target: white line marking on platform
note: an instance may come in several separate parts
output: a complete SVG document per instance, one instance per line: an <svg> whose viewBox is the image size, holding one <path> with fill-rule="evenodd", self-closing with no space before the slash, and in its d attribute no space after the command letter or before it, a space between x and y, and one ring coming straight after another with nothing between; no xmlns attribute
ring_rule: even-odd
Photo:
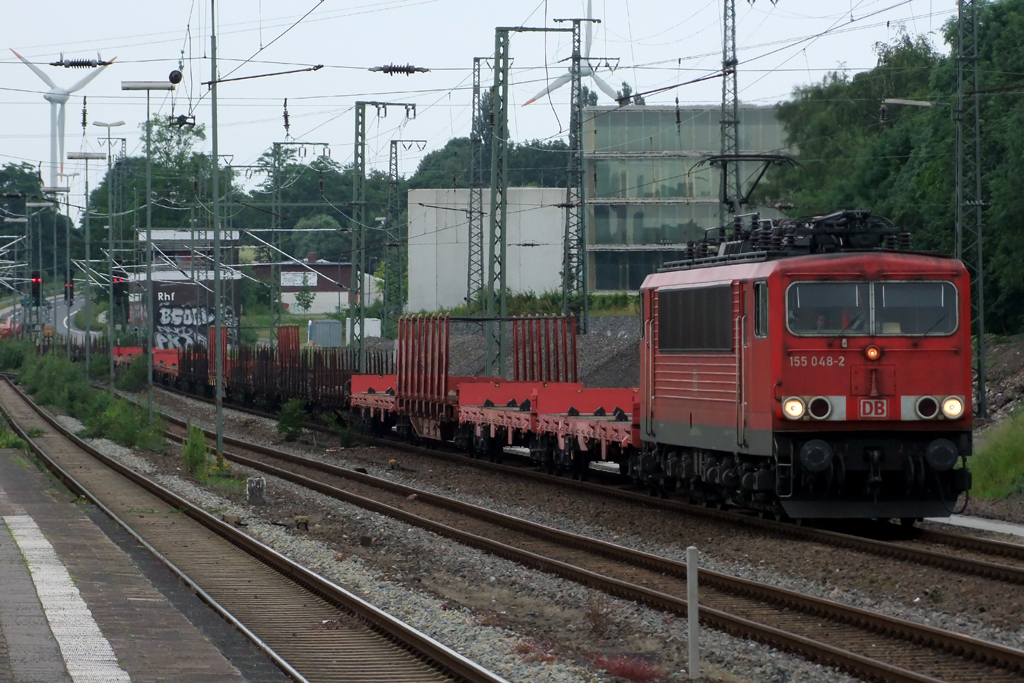
<svg viewBox="0 0 1024 683"><path fill-rule="evenodd" d="M75 683L131 683L130 678L119 666L113 648L101 632L84 600L55 551L31 517L19 515L3 517L25 559L50 628L61 650L68 672Z"/></svg>

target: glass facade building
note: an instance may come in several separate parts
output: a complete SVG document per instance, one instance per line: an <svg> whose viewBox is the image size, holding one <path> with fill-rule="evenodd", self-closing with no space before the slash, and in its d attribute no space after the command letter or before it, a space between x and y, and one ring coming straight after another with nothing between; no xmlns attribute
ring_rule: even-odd
<svg viewBox="0 0 1024 683"><path fill-rule="evenodd" d="M588 234L589 282L590 291L637 291L646 276L665 262L681 258L680 250L687 242L701 239L707 230L721 225L725 216L720 201L720 170L697 165L703 158L720 153L720 107L587 106L584 116L584 145ZM740 106L740 152L785 152L784 132L773 107ZM747 177L756 170L752 163L749 169L741 168L741 177ZM761 211L767 217L774 215L771 209Z"/></svg>

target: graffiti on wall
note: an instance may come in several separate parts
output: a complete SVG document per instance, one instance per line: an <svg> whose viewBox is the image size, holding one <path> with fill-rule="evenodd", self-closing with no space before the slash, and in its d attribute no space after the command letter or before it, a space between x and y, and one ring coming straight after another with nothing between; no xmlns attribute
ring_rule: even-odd
<svg viewBox="0 0 1024 683"><path fill-rule="evenodd" d="M170 305L162 301L157 307L154 334L154 347L160 349L181 349L191 345L208 345L209 328L215 324L214 311L212 307L189 305ZM237 344L237 322L234 311L226 305L222 310L223 315L221 323L228 331L229 344Z"/></svg>
<svg viewBox="0 0 1024 683"><path fill-rule="evenodd" d="M157 349L182 349L190 345L207 346L209 342L210 329L215 323L214 308L206 291L192 283L156 283L155 295L156 313L154 320L153 346ZM234 345L238 343L238 331L237 304L226 300L222 310L222 324L227 331L228 343ZM130 324L142 328L147 324L142 292L140 290L135 301L130 304Z"/></svg>

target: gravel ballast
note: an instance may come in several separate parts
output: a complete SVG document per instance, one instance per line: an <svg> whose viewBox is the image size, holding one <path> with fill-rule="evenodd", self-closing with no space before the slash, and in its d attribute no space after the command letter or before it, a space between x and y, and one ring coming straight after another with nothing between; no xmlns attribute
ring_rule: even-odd
<svg viewBox="0 0 1024 683"><path fill-rule="evenodd" d="M248 521L245 531L512 681L621 681L591 664L593 655L638 656L660 668L668 681L686 681L685 662L687 637L685 620L646 608L454 543L438 536L267 476L268 505L256 508L240 500L231 500L198 486L178 470L181 462L172 446L167 455L136 454L162 473L153 475L162 484L216 514L228 512ZM851 681L846 675L766 647L707 630L701 636L708 680L739 681ZM275 526L295 514L308 514L311 523L310 533ZM111 455L134 468L139 462L112 448ZM247 424L271 422L245 415ZM236 472L249 474L236 465Z"/></svg>

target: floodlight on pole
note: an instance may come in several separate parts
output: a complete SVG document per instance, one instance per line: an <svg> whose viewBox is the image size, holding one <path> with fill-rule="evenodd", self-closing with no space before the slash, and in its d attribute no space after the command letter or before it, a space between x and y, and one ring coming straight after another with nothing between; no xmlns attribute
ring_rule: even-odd
<svg viewBox="0 0 1024 683"><path fill-rule="evenodd" d="M66 282L72 282L71 269L71 263L70 232L71 228L70 211L70 179L80 175L78 172L71 172L58 174L60 178L67 179L69 186L63 190L67 217L69 219L64 222L65 226L65 270ZM71 355L70 301L66 305L68 313L65 340L66 360L71 363Z"/></svg>
<svg viewBox="0 0 1024 683"><path fill-rule="evenodd" d="M175 88L175 84L165 81L122 81L121 88L124 91L173 91Z"/></svg>
<svg viewBox="0 0 1024 683"><path fill-rule="evenodd" d="M108 220L108 286L109 306L107 318L108 324L109 370L109 389L112 396L115 388L114 357L114 319L115 303L113 259L114 250L113 227L113 204L111 186L113 181L112 166L112 147L111 128L124 125L125 121L107 122L94 121L93 126L107 128L108 163L107 186Z"/></svg>
<svg viewBox="0 0 1024 683"><path fill-rule="evenodd" d="M898 98L887 98L883 100L883 104L888 105L899 105L923 107L948 106L953 106L949 103L928 101L915 100Z"/></svg>
<svg viewBox="0 0 1024 683"><path fill-rule="evenodd" d="M146 310L148 338L146 344L148 358L147 362L148 412L149 424L153 423L154 412L153 389L153 354L152 345L154 333L154 301L152 281L153 256L152 233L152 180L151 163L152 159L150 102L152 91L173 91L176 85L170 81L122 81L122 91L146 91L146 97L146 251L147 305Z"/></svg>
<svg viewBox="0 0 1024 683"><path fill-rule="evenodd" d="M90 221L89 192L89 170L88 166L90 160L104 160L108 157L105 152L68 152L67 157L71 160L85 160L85 207L84 211L85 217L84 221L85 259L85 294L84 305L86 322L85 337L85 367L86 377L89 377L91 357L91 282L92 278Z"/></svg>

